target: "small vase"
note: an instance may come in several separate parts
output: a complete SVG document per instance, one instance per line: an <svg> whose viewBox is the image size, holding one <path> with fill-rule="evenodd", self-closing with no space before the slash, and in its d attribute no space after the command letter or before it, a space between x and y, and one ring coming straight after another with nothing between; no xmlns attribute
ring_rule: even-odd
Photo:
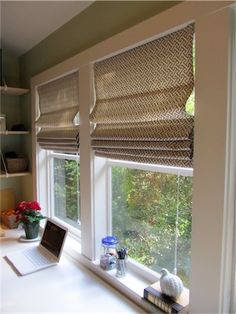
<svg viewBox="0 0 236 314"><path fill-rule="evenodd" d="M39 222L34 222L36 223L28 223L23 225L23 227L25 231L25 235L26 239L34 239L38 237L39 231Z"/></svg>

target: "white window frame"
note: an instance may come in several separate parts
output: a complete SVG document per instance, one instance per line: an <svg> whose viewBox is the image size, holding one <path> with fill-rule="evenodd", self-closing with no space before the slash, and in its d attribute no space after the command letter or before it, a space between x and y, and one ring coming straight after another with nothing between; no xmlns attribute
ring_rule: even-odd
<svg viewBox="0 0 236 314"><path fill-rule="evenodd" d="M225 195L226 193L225 204L225 209L223 231L223 238L222 243L223 247L221 281L221 291L222 297L220 305L220 312L236 313L236 193L235 195L236 187L236 138L235 134L236 124L236 110L235 106L236 102L236 93L235 89L236 81L236 61L235 57L236 53L236 5L233 6L231 18L231 25L232 29L231 34L231 57L229 62L230 72L229 74L230 78L229 94L228 115L227 146L226 174Z"/></svg>
<svg viewBox="0 0 236 314"><path fill-rule="evenodd" d="M80 159L79 154L73 154L59 153L52 151L48 151L47 158L48 169L49 177L49 193L50 213L50 217L57 221L68 228L71 234L78 238L79 242L81 239L81 232L80 228L79 230L74 227L68 223L67 223L63 220L59 218L55 215L54 198L54 188L53 167L53 159L56 158L64 160L64 159L73 160L79 163ZM77 194L81 192L77 191Z"/></svg>

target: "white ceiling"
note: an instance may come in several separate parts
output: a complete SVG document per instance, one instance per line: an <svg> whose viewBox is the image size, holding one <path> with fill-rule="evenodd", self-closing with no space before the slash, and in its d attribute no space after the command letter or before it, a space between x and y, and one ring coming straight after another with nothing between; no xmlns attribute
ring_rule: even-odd
<svg viewBox="0 0 236 314"><path fill-rule="evenodd" d="M29 50L57 29L63 25L85 9L95 1L43 1L1 1L1 48L5 49L13 54L17 56L21 55Z"/></svg>

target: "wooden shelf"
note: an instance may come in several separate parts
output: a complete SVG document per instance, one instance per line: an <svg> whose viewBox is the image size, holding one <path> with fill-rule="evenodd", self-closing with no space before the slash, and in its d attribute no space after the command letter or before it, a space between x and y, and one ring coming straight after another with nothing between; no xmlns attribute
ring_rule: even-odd
<svg viewBox="0 0 236 314"><path fill-rule="evenodd" d="M27 131L11 131L5 130L7 131L0 131L0 135L21 135L28 134L31 132Z"/></svg>
<svg viewBox="0 0 236 314"><path fill-rule="evenodd" d="M9 173L1 172L0 177L1 178L10 178L15 177L26 176L30 174L30 172L26 172L14 173Z"/></svg>
<svg viewBox="0 0 236 314"><path fill-rule="evenodd" d="M0 86L0 93L4 95L16 96L20 96L28 93L31 91L28 89L15 87L5 86ZM23 172L12 173L8 173L7 170L4 160L3 155L1 150L1 158L5 171L4 170L0 170L0 178L2 179L6 178L10 178L26 176L30 174L31 173L27 171ZM11 135L15 136L19 135L23 135L30 134L30 132L28 130L24 131L15 131L1 130L0 133L0 135L6 136Z"/></svg>
<svg viewBox="0 0 236 314"><path fill-rule="evenodd" d="M9 95L18 96L29 93L29 89L17 88L15 87L1 86L0 87L1 94Z"/></svg>

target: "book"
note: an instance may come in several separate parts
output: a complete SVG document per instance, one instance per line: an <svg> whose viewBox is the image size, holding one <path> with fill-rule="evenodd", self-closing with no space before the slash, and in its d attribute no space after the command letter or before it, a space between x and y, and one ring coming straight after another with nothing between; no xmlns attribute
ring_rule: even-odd
<svg viewBox="0 0 236 314"><path fill-rule="evenodd" d="M189 303L189 293L188 289L185 288L177 300L174 300L170 297L166 295L161 292L160 283L159 281L149 286L144 289L144 299L148 301L166 313L170 314L179 313L188 313Z"/></svg>

